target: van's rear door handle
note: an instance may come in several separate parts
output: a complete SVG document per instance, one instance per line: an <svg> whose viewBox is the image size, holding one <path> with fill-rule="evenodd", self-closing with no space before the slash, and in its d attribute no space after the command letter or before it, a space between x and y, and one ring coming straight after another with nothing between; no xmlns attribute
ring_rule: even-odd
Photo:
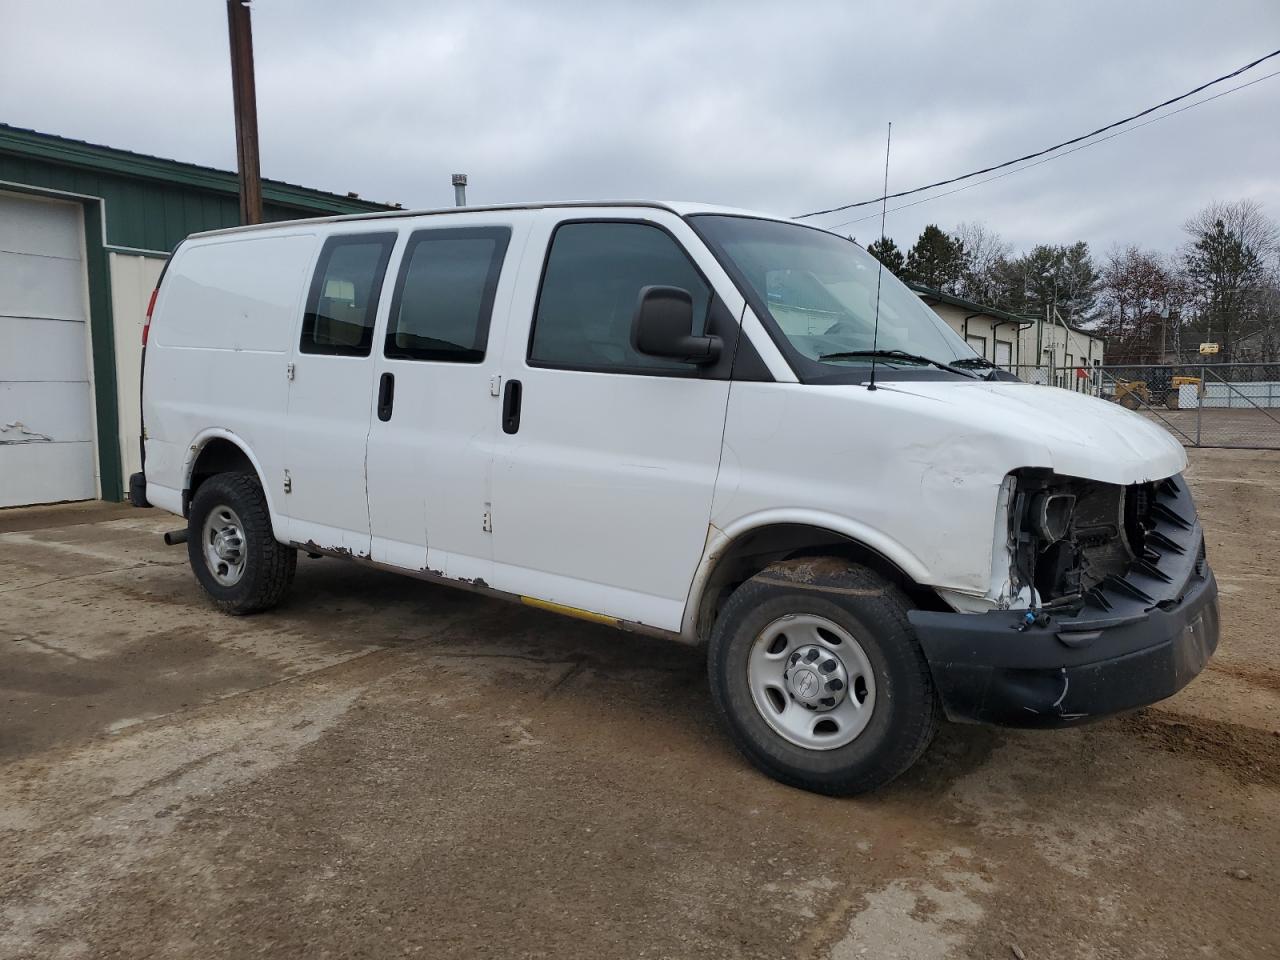
<svg viewBox="0 0 1280 960"><path fill-rule="evenodd" d="M378 418L384 422L389 421L392 415L394 399L394 375L390 372L384 372L380 378L377 409Z"/></svg>
<svg viewBox="0 0 1280 960"><path fill-rule="evenodd" d="M522 388L521 382L517 380L507 380L503 397L502 424L504 432L508 434L514 434L518 431L520 423Z"/></svg>

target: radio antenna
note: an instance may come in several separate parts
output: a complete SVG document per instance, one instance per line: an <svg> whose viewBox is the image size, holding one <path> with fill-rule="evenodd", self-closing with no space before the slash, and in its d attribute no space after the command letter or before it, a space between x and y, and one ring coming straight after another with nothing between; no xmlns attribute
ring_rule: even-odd
<svg viewBox="0 0 1280 960"><path fill-rule="evenodd" d="M877 257L878 266L873 335L871 373L867 389L872 391L877 389L875 380L878 343L878 324L880 307L881 285L883 266L882 259ZM882 205L880 247L881 257L884 255L885 239L885 222L887 207L889 162L892 128L892 122L889 122L886 143L886 153L884 179L884 187L882 191Z"/></svg>

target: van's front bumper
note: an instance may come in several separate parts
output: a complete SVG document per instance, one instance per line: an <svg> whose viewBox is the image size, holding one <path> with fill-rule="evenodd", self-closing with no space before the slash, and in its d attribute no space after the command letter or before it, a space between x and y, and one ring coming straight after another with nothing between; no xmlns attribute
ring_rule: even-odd
<svg viewBox="0 0 1280 960"><path fill-rule="evenodd" d="M1179 476L1163 482L1158 497L1162 505L1157 548L1123 577L1110 578L1094 591L1084 610L1073 616L1050 616L1044 624L1025 626L1025 611L998 611L976 614L911 611L909 616L927 658L946 714L950 720L1022 727L1063 726L1151 704L1177 692L1202 670L1220 640L1216 581L1204 557L1202 533L1185 482Z"/></svg>

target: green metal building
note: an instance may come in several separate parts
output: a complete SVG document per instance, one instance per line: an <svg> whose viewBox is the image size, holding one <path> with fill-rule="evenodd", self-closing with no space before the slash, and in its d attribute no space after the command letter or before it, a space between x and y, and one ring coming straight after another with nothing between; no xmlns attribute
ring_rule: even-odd
<svg viewBox="0 0 1280 960"><path fill-rule="evenodd" d="M92 498L123 499L129 473L140 468L138 408L141 333L147 303L168 253L189 233L237 225L239 221L238 180L233 173L0 124L0 506ZM263 181L264 218L285 220L387 209L387 205L268 180Z"/></svg>

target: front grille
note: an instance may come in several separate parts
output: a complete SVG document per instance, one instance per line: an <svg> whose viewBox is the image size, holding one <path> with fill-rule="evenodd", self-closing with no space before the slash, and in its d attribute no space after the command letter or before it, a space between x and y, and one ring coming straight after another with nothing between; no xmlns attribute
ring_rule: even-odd
<svg viewBox="0 0 1280 960"><path fill-rule="evenodd" d="M1126 530L1136 557L1120 572L1109 573L1086 594L1086 603L1095 609L1107 611L1137 603L1148 609L1180 598L1193 571L1202 580L1207 574L1203 539L1191 496L1183 478L1179 475L1151 484L1134 485L1127 489Z"/></svg>

